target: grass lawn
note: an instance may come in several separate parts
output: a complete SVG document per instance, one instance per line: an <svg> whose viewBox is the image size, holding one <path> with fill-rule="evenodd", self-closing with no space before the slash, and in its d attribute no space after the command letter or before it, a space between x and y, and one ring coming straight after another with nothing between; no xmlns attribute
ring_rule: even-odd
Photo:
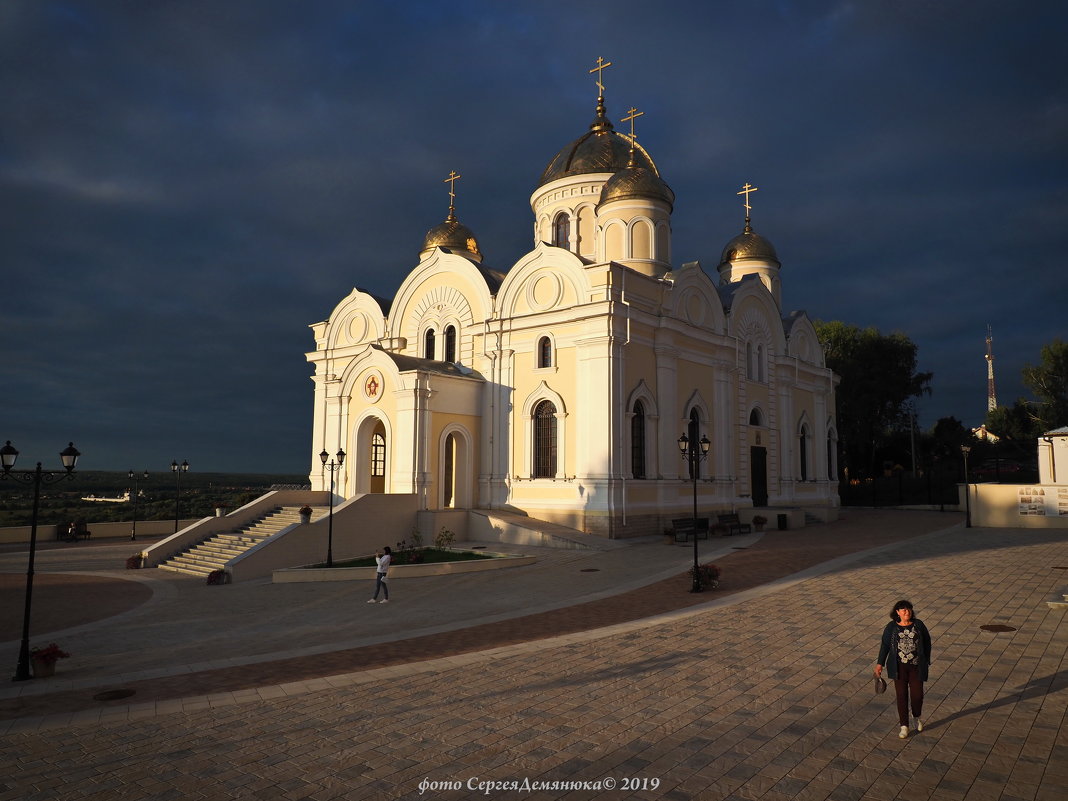
<svg viewBox="0 0 1068 801"><path fill-rule="evenodd" d="M488 559L494 558L490 555L477 553L470 551L445 550L434 548L423 548L416 551L422 558L419 563L425 564ZM378 564L373 556L333 563L333 568L373 567ZM393 565L412 564L400 553L394 553ZM310 568L325 568L325 564L311 565Z"/></svg>

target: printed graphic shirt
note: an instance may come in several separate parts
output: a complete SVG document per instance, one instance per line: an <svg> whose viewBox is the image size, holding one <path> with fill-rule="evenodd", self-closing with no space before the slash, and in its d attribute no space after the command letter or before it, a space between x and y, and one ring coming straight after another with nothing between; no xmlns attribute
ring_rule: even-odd
<svg viewBox="0 0 1068 801"><path fill-rule="evenodd" d="M917 654L917 636L915 628L913 625L902 627L898 627L896 634L896 650L899 663L903 665L914 665L918 663Z"/></svg>

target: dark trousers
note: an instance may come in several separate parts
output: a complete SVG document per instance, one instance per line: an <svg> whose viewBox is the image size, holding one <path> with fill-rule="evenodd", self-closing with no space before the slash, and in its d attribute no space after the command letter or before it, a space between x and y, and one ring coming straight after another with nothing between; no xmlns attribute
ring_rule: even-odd
<svg viewBox="0 0 1068 801"><path fill-rule="evenodd" d="M373 598L377 600L380 589L384 592L384 599L388 600L389 597L388 584L385 579L385 574L377 573L376 576L376 584Z"/></svg>
<svg viewBox="0 0 1068 801"><path fill-rule="evenodd" d="M897 677L894 681L900 726L907 726L909 721L909 702L911 697L911 709L913 717L920 718L922 714L923 696L923 683L920 677L919 667L914 665L899 665L897 669Z"/></svg>

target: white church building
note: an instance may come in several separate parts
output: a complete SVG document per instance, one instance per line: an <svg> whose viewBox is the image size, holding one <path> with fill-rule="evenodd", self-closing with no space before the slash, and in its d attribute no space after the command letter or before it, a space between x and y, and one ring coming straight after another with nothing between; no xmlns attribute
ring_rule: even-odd
<svg viewBox="0 0 1068 801"><path fill-rule="evenodd" d="M316 348L306 356L314 366L314 421L310 475L313 490L329 489L331 474L323 470L318 453L346 451L334 491L344 499L367 493L414 495L421 510L504 509L612 539L653 534L693 511L694 483L678 442L684 433L691 444L708 437L708 454L697 466L697 506L702 516L764 508L802 510L819 519L834 518L838 505L836 473L835 375L828 369L812 323L803 311L783 312L780 261L771 243L752 229L746 184L744 228L720 247L714 269L673 259L671 219L675 197L648 151L608 120L601 83L593 124L550 159L531 196L533 248L505 271L486 266L476 235L456 218L453 186L447 220L429 230L412 269L390 301L354 288L324 321L312 325Z"/></svg>

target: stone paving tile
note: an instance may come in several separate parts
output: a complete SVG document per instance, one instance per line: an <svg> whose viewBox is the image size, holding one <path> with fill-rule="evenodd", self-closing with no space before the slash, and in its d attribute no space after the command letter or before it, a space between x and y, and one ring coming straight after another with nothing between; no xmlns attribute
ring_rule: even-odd
<svg viewBox="0 0 1068 801"><path fill-rule="evenodd" d="M87 770L131 798L166 797L256 797L417 798L419 779L623 778L663 769L661 794L598 791L542 794L543 798L984 798L992 787L1010 782L1004 766L986 759L1006 736L1022 740L1012 746L1032 755L1042 773L1032 784L1035 798L1064 798L1062 731L1067 700L1064 613L1045 608L1044 598L1059 579L1043 568L1066 559L1065 540L973 530L889 552L765 596L623 633L590 633L586 641L542 648L383 680L322 689L228 707L167 713L148 720L106 722L64 732L58 753L55 731L0 736L0 766L17 761L22 789ZM928 689L927 730L899 742L890 701L870 694L870 669L889 604L901 594L910 595L935 635L935 661ZM1033 666L1003 672L1000 662L1045 641ZM994 559L1007 577L976 595L969 588ZM51 785L54 799L87 797L85 789L69 781ZM975 631L998 616L1018 629L1009 636ZM131 764L154 769L155 783L137 784ZM422 798L448 799L475 797L467 790L427 793ZM811 619L813 597L825 614ZM959 597L968 598L969 614L961 615ZM216 780L210 772L231 771L227 780Z"/></svg>

